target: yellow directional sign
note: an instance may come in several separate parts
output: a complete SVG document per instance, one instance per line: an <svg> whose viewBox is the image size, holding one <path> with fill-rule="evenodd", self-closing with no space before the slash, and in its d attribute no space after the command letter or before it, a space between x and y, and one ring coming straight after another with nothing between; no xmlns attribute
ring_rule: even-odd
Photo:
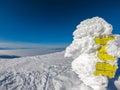
<svg viewBox="0 0 120 90"><path fill-rule="evenodd" d="M110 40L114 40L116 38L113 36L103 36L99 37L95 37L95 39L94 39L96 44L100 44L100 47L98 49L98 54L97 55L100 60L104 62L97 62L95 68L96 66L96 71L94 73L95 76L97 76L101 75L106 76L110 78L113 78L114 76L114 74L117 68L117 66L114 66L108 63L108 60L114 61L115 60L114 56L109 55L106 49L107 45L107 44Z"/></svg>
<svg viewBox="0 0 120 90"><path fill-rule="evenodd" d="M98 49L98 54L97 55L100 60L104 60L105 61L109 60L114 61L115 60L114 56L109 55L106 50L106 45L104 45L99 48Z"/></svg>
<svg viewBox="0 0 120 90"><path fill-rule="evenodd" d="M116 72L117 66L112 66L111 64L102 62L98 62L96 65L96 71L94 73L95 76L103 75L104 76L108 76L109 78L113 78L114 76L114 74L115 70Z"/></svg>
<svg viewBox="0 0 120 90"><path fill-rule="evenodd" d="M116 38L113 36L102 36L100 37L95 37L95 43L98 44L106 45L108 42L108 41L113 40Z"/></svg>

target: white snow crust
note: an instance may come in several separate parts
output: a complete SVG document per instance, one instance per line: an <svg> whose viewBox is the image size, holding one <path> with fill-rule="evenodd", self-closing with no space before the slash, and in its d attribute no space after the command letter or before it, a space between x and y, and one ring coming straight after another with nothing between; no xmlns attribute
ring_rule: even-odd
<svg viewBox="0 0 120 90"><path fill-rule="evenodd" d="M45 55L26 57L14 59L0 59L0 90L92 90L91 87L90 87L86 85L81 81L80 81L76 75L71 69L71 63L72 59L64 57L64 52L56 52L58 53L47 54Z"/></svg>

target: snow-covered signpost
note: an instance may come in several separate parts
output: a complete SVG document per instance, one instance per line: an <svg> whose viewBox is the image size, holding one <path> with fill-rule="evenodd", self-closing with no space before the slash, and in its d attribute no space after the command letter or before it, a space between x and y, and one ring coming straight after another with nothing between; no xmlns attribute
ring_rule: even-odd
<svg viewBox="0 0 120 90"><path fill-rule="evenodd" d="M114 78L115 73L117 68L118 68L117 63L118 59L120 56L120 35L113 35L112 32L112 26L103 19L99 17L93 17L93 18L82 21L77 27L77 28L73 33L73 40L71 45L66 48L65 57L71 57L74 59L72 63L72 69L78 76L83 82L85 85L89 86L95 90L106 90L106 88L108 84L108 78Z"/></svg>

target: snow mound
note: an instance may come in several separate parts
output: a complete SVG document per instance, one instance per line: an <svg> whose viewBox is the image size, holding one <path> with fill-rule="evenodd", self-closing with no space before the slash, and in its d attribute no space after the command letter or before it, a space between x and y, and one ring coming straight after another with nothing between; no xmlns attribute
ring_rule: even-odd
<svg viewBox="0 0 120 90"><path fill-rule="evenodd" d="M111 36L111 35L115 37L115 40L111 40L108 44L106 48L108 54L112 55L116 57L114 62L108 62L113 65L117 65L118 56L119 58L120 56L120 35L113 35L112 33L112 29L113 29L111 24L107 23L103 18L97 17L93 17L93 18L82 21L76 28L76 29L73 33L73 39L72 44L69 45L66 49L65 53L65 57L72 57L74 59L71 66L72 66L72 70L76 73L81 81L83 81L84 84L90 87L94 90L106 90L106 88L108 84L108 78L104 76L94 76L94 72L96 67L95 68L96 63L100 61L101 60L97 57L98 47L100 47L100 45L97 45L94 40L96 36Z"/></svg>

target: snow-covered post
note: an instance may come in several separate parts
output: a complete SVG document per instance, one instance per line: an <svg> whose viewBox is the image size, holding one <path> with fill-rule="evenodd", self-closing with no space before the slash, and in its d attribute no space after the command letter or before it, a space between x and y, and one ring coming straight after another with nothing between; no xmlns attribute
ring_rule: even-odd
<svg viewBox="0 0 120 90"><path fill-rule="evenodd" d="M93 17L93 18L82 21L77 27L77 28L73 33L73 40L71 45L66 48L65 57L72 57L74 59L72 63L72 70L77 74L81 81L83 81L84 84L91 87L94 90L106 90L106 88L108 84L108 78L107 76L103 76L103 74L101 74L97 76L94 75L95 69L96 71L96 66L97 62L102 62L98 56L98 48L102 45L96 44L95 39L97 37L107 36L111 36L111 35L115 37L115 39L108 42L105 48L107 54L108 53L110 55L115 57L115 60L113 61L106 61L108 62L112 65L116 65L117 67L117 61L119 56L120 58L120 36L118 35L112 35L112 26L103 19L99 17Z"/></svg>

